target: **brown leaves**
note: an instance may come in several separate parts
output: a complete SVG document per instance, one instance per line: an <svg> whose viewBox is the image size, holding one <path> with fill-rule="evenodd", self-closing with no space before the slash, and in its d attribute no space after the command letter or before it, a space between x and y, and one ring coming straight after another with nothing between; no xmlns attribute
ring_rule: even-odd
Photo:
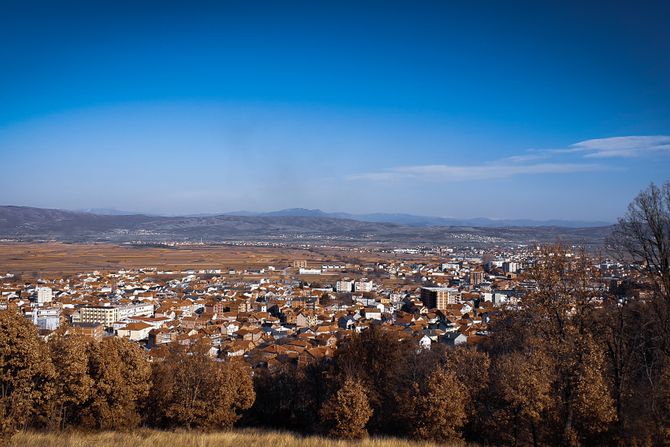
<svg viewBox="0 0 670 447"><path fill-rule="evenodd" d="M148 395L151 384L150 380L151 374L150 366L140 348L136 345L124 339L114 337L104 339L98 343L91 344L89 354L89 372L94 382L94 390L90 401L83 412L83 419L86 424L100 429L126 429L135 427L140 423L141 419L138 409L141 403Z"/></svg>
<svg viewBox="0 0 670 447"><path fill-rule="evenodd" d="M51 398L53 391L51 380L53 376L53 369L49 360L44 343L38 338L35 326L21 315L13 311L0 311L0 441L9 437L17 430L26 424L32 416L37 415L40 407Z"/></svg>
<svg viewBox="0 0 670 447"><path fill-rule="evenodd" d="M61 429L68 425L77 424L79 420L79 413L85 404L92 396L94 389L94 381L89 374L89 360L90 340L80 336L69 336L57 335L50 340L48 344L50 357L55 371L55 376L53 381L54 395L47 405L48 426L53 429Z"/></svg>
<svg viewBox="0 0 670 447"><path fill-rule="evenodd" d="M457 379L455 374L437 369L429 376L427 384L415 384L415 395L413 399L414 412L413 416L413 435L417 438L444 442L461 438L460 429L465 423L467 416L466 408L467 392L465 388Z"/></svg>
<svg viewBox="0 0 670 447"><path fill-rule="evenodd" d="M238 360L218 361L210 358L204 349L196 349L190 351L175 345L166 359L153 367L154 386L151 391L150 401L155 422L168 427L181 426L189 428L230 429L239 418L241 412L250 408L253 404L255 397L250 368L244 363Z"/></svg>
<svg viewBox="0 0 670 447"><path fill-rule="evenodd" d="M342 386L323 406L320 413L323 422L328 428L328 434L335 437L349 439L359 439L367 436L367 431L365 427L372 414L372 410L370 406L366 392L360 381L351 378L347 378Z"/></svg>

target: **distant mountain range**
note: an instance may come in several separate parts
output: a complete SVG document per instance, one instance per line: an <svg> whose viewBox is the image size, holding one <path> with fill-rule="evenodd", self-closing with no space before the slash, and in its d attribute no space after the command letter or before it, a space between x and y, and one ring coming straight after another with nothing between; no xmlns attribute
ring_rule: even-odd
<svg viewBox="0 0 670 447"><path fill-rule="evenodd" d="M319 209L292 208L275 211L265 212L240 211L217 213L192 214L185 217L209 217L218 215L255 217L322 217L355 220L365 222L388 223L410 226L423 227L459 226L497 228L512 227L555 227L578 228L600 227L609 225L613 223L602 221L549 220L515 219L494 219L483 217L464 219L416 215L400 213L381 213L357 214L338 212L325 212ZM136 215L141 213L102 208L91 208L80 211L101 215Z"/></svg>
<svg viewBox="0 0 670 447"><path fill-rule="evenodd" d="M222 214L244 216L298 216L321 217L342 218L367 222L390 223L403 225L423 227L438 226L463 226L486 227L560 227L575 228L610 226L612 222L598 221L554 220L510 219L494 219L482 217L466 219L426 216L398 213L384 213L356 214L336 212L331 213L316 209L293 208L277 211L256 213L252 212L242 211Z"/></svg>
<svg viewBox="0 0 670 447"><path fill-rule="evenodd" d="M88 212L0 205L0 239L19 240L56 240L68 242L125 242L204 241L208 242L249 241L356 244L366 243L396 245L436 244L483 246L541 242L554 242L558 239L566 243L585 245L599 245L611 231L611 226L590 227L548 226L519 226L520 221L513 221L517 225L510 225L511 221L477 220L461 220L390 214L355 215L355 219L341 213L325 213L319 210L291 209L268 213L254 213L242 212L217 215L185 216L153 216L110 211L100 214ZM493 222L508 225L493 227Z"/></svg>

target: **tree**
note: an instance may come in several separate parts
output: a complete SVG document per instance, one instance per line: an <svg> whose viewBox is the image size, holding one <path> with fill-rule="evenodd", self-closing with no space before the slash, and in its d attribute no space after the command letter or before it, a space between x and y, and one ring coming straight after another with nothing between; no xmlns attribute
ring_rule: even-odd
<svg viewBox="0 0 670 447"><path fill-rule="evenodd" d="M287 430L306 432L314 431L318 427L319 417L319 410L323 403L323 396L327 394L329 384L324 378L324 373L326 369L326 361L313 362L301 367L283 364L275 369L268 370L260 369L254 372L254 388L256 392L256 399L249 413L245 415L247 422Z"/></svg>
<svg viewBox="0 0 670 447"><path fill-rule="evenodd" d="M550 361L544 353L528 344L524 350L499 356L494 363L491 375L496 378L492 381L490 397L496 409L489 414L487 423L490 427L496 438L491 440L496 443L527 444L538 445L541 441L541 426L546 417L547 409L553 399L552 390L553 380Z"/></svg>
<svg viewBox="0 0 670 447"><path fill-rule="evenodd" d="M623 258L628 257L641 264L645 278L650 281L654 289L655 297L652 301L655 311L656 322L658 333L657 341L660 348L670 357L670 181L666 181L661 187L652 183L629 204L628 210L624 217L620 218L610 238L610 246Z"/></svg>
<svg viewBox="0 0 670 447"><path fill-rule="evenodd" d="M53 377L53 369L44 344L39 338L35 326L28 320L18 313L9 310L0 312L0 443L7 441L16 431L26 426L51 397L53 390L51 386Z"/></svg>
<svg viewBox="0 0 670 447"><path fill-rule="evenodd" d="M367 436L366 425L373 413L364 388L360 381L348 377L344 382L343 386L329 399L325 403L321 409L320 414L323 423L327 428L328 434L333 437L349 439L359 439Z"/></svg>
<svg viewBox="0 0 670 447"><path fill-rule="evenodd" d="M666 365L670 364L670 182L666 181L663 185L658 186L652 183L629 204L628 211L618 222L609 241L610 246L623 262L639 269L639 276L634 279L638 288L651 288L653 295L637 297L633 294L617 297L616 308L609 313L604 326L610 338L605 340L608 346L608 361L614 384L617 413L620 418L619 431L620 443L631 443L631 434L635 433L634 440L657 439L667 439L667 434L670 430L670 421L666 416L664 398L670 383L666 378Z"/></svg>
<svg viewBox="0 0 670 447"><path fill-rule="evenodd" d="M458 382L454 373L437 369L429 377L426 384L415 384L415 393L413 405L414 409L413 435L418 438L442 442L460 439L460 430L466 421L467 415L465 406L467 397L467 393L463 385Z"/></svg>
<svg viewBox="0 0 670 447"><path fill-rule="evenodd" d="M562 246L548 246L540 252L535 266L531 270L526 280L535 287L522 300L520 305L511 308L504 312L499 322L490 327L492 334L488 347L495 358L496 372L493 386L498 400L505 407L501 413L513 416L512 422L521 430L530 430L529 440L565 445L597 442L616 416L604 361L605 346L594 341L595 326L594 317L606 293L597 282L597 273L585 253L568 253ZM544 398L549 392L552 398L549 404ZM513 442L524 434L520 431ZM595 399L599 400L597 404L588 404Z"/></svg>
<svg viewBox="0 0 670 447"><path fill-rule="evenodd" d="M353 334L341 343L335 353L332 375L336 386L341 386L346 379L353 378L361 382L366 390L373 414L368 426L371 433L397 434L402 427L402 419L406 416L397 412L402 399L401 390L410 388L413 382L408 376L410 362L416 349L409 339L400 342L397 334L375 326L372 326L359 334Z"/></svg>
<svg viewBox="0 0 670 447"><path fill-rule="evenodd" d="M188 428L221 429L230 429L239 418L241 412L250 408L253 404L255 396L250 368L238 359L219 361L209 358L207 346L197 345L190 349L174 345L165 360L154 365L152 374L154 383L149 401L153 407L153 419L155 424L165 427L179 426Z"/></svg>
<svg viewBox="0 0 670 447"><path fill-rule="evenodd" d="M555 421L556 441L565 444L573 444L603 430L606 425L614 419L613 403L605 382L605 372L602 366L602 347L594 345L591 338L596 305L604 293L593 279L598 277L586 253L568 253L562 246L552 246L543 248L536 265L531 271L529 277L536 285L536 289L524 298L522 311L533 318L528 326L532 331L533 337L539 337L538 349L549 359L554 375L553 391L557 397L552 415ZM602 405L592 405L590 417L594 420L592 424L577 426L582 401L587 400L592 393L603 398ZM585 382L582 374L586 371L590 372L589 381ZM594 362L598 364L593 368L589 369Z"/></svg>
<svg viewBox="0 0 670 447"><path fill-rule="evenodd" d="M81 336L75 336L58 334L49 341L48 345L51 361L54 365L55 375L53 382L54 392L53 398L47 404L48 426L53 429L62 429L69 425L78 424L80 411L84 405L92 396L94 382L89 373L89 340Z"/></svg>
<svg viewBox="0 0 670 447"><path fill-rule="evenodd" d="M666 304L670 303L670 181L667 181L660 187L652 183L630 203L626 215L619 220L612 237L611 242L614 248L622 249L636 260L644 262L648 274L653 281L659 296L663 298Z"/></svg>
<svg viewBox="0 0 670 447"><path fill-rule="evenodd" d="M82 423L95 428L112 430L134 428L140 423L141 418L138 410L143 401L147 398L151 384L151 370L148 362L140 347L122 338L115 337L103 339L100 343L90 343L89 348L89 373L94 383L94 389L91 398L82 411Z"/></svg>
<svg viewBox="0 0 670 447"><path fill-rule="evenodd" d="M605 371L605 355L603 351L590 334L586 334L579 342L579 357L576 363L577 368L575 397L572 403L574 408L576 432L581 434L588 444L593 444L599 434L606 431L610 423L616 420L616 411Z"/></svg>
<svg viewBox="0 0 670 447"><path fill-rule="evenodd" d="M328 292L324 292L319 299L319 304L322 306L327 307L332 305L334 301L331 296Z"/></svg>

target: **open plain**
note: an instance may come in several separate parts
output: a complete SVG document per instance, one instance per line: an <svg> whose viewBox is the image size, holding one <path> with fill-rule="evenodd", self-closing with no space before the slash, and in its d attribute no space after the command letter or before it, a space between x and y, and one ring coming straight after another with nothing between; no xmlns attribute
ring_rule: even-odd
<svg viewBox="0 0 670 447"><path fill-rule="evenodd" d="M325 263L354 263L377 262L391 259L409 261L421 259L424 263L433 257L419 254L399 254L363 249L359 251L349 249L327 248L300 248L222 245L150 246L121 245L108 243L72 244L53 242L35 243L5 242L0 244L0 272L48 277L53 277L97 270L103 272L116 271L120 269L155 268L165 270L198 269L256 269L265 268L270 265L283 266L289 265L296 260L305 260L314 265Z"/></svg>

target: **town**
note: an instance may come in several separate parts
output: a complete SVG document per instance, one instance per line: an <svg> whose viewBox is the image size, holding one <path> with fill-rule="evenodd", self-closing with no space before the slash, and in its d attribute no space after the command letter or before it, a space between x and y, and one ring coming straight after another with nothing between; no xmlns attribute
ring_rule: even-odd
<svg viewBox="0 0 670 447"><path fill-rule="evenodd" d="M188 346L205 342L212 358L241 357L254 368L274 368L281 365L305 365L332 356L339 340L375 325L381 325L397 333L398 339L411 339L418 349L429 349L436 343L450 346L479 344L487 335L488 325L503 305L514 306L534 285L523 272L535 262L539 247L523 247L512 250L494 250L489 254L479 250L461 250L385 249L397 258L359 264L299 259L262 268L227 267L200 269L167 270L154 267L84 272L61 277L24 279L9 272L0 272L0 309L16 308L36 326L45 340L57 331L84 335L99 340L105 337L123 337L142 346L150 357L162 352L156 348L172 343ZM622 284L634 271L630 266L594 258L591 288L604 296ZM429 261L421 262L422 252ZM583 253L570 253L575 256L587 256Z"/></svg>

